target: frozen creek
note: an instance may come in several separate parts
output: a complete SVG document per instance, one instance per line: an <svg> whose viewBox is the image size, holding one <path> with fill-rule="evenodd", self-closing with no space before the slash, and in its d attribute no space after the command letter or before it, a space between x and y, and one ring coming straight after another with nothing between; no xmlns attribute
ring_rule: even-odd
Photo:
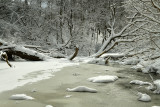
<svg viewBox="0 0 160 107"><path fill-rule="evenodd" d="M139 87L138 85L132 85L128 83L132 80L142 80L147 82L151 82L151 80L148 74L144 74L130 69L126 66L107 66L88 64L82 64L74 66L68 67L63 68L60 72L55 72L54 74L55 76L49 79L40 81L35 83L25 85L17 88L13 90L4 92L0 94L0 107L29 107L27 106L34 107L44 107L47 105L51 105L54 107L145 107L160 106L160 96L158 95L153 94L152 92L145 89L146 86ZM109 83L93 83L86 80L91 77L99 76L100 75L115 75L119 77L119 79L113 82ZM78 86L83 86L91 87L95 89L97 89L97 93L75 92L69 92L65 90L68 88L72 88ZM35 99L31 101L21 100L16 101L14 100L10 100L9 97L15 94L26 94L33 97ZM141 102L136 99L138 98L135 94L136 91L143 92L141 93L146 93L151 96L152 100L151 102ZM155 79L159 77L154 77Z"/></svg>

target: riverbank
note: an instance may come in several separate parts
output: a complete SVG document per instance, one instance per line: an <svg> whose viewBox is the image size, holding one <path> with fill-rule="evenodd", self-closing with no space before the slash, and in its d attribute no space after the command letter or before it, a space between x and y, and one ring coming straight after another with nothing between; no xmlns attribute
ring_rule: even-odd
<svg viewBox="0 0 160 107"><path fill-rule="evenodd" d="M106 66L89 64L81 64L77 66L66 67L64 68L59 72L54 73L54 77L34 83L29 83L23 86L17 88L13 90L0 93L0 107L44 107L47 105L51 105L54 107L151 107L155 105L160 105L159 100L160 102L160 98L159 95L155 95L150 92L151 91L146 91L144 87L140 88L136 88L139 86L131 85L130 86L129 82L136 79L149 81L150 83L150 79L148 75L139 72L133 71L125 67ZM115 75L119 77L120 78L116 81L111 83L92 83L86 80L88 79L88 78L96 76L100 76L98 75ZM77 86L85 86L97 89L98 93L67 92L66 89L69 88L73 88ZM152 97L152 101L147 103L138 101L136 96L134 92L135 90L142 91L140 92L145 92L151 96ZM30 101L28 100L10 100L9 97L15 94L26 94L36 99Z"/></svg>

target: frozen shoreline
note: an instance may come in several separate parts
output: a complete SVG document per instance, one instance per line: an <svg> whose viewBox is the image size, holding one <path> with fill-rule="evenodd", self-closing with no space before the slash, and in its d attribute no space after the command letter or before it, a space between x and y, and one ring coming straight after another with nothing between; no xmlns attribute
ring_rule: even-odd
<svg viewBox="0 0 160 107"><path fill-rule="evenodd" d="M67 59L50 59L52 60L42 61L21 61L11 62L11 64L15 67L10 68L6 63L7 62L0 61L0 92L7 91L7 90L11 90L19 86L22 86L28 83L36 82L42 80L51 78L51 77L55 75L53 73L61 70L63 67L77 65L78 63L68 61Z"/></svg>

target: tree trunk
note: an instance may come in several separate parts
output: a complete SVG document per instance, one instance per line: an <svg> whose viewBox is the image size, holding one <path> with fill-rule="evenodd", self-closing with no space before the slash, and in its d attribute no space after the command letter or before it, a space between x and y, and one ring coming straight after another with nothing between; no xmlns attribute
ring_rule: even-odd
<svg viewBox="0 0 160 107"><path fill-rule="evenodd" d="M75 50L74 54L72 55L67 59L72 60L77 56L79 50L80 49L76 47Z"/></svg>

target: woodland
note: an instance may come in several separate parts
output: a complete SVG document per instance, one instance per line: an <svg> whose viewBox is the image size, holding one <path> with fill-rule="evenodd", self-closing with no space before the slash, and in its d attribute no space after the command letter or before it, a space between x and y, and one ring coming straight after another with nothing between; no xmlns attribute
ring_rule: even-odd
<svg viewBox="0 0 160 107"><path fill-rule="evenodd" d="M134 90L140 90L142 85L149 85L142 91L150 93L148 94L150 95L141 93L138 91L131 93L137 93L139 101L150 102L152 97L156 101L152 103L158 104L158 101L153 94L160 94L160 82L159 78L160 74L160 0L0 0L0 66L0 70L9 72L10 75L13 75L12 70L18 73L15 81L19 81L19 75L21 75L21 64L25 67L23 76L32 72L39 71L43 72L48 71L52 72L53 67L55 71L66 66L73 65L83 62L91 64L103 65L103 67L114 67L110 69L116 72L117 75L123 72L115 70L114 65L120 68L125 66L124 74L126 69L129 70L123 76L104 75L88 78L87 81L95 83L104 83L113 82L118 79L126 79L126 81L121 80L118 82L125 82L131 80L129 84L141 85ZM86 92L97 93L97 90L84 86L78 86L74 88L67 88L66 92ZM83 65L73 68L82 71L87 65ZM146 82L139 80L132 80L138 77L143 80L149 80L152 82ZM66 79L70 76L78 76L81 74L71 72L74 74L65 77ZM33 62L37 62L33 68L29 68ZM10 99L19 99L19 97L13 95ZM96 69L103 70L99 65ZM22 99L27 97L22 93ZM4 61L8 68L5 68ZM130 72L130 69L137 72ZM109 72L110 75L111 71L108 70L104 70ZM7 74L2 72L2 76ZM129 87L126 82L125 87ZM13 65L18 64L17 68ZM85 72L88 72L93 69L90 69ZM137 76L140 71L142 73ZM160 107L158 106L151 106L154 107ZM143 75L140 78L139 75ZM88 75L83 75L84 77ZM97 70L95 74L97 74ZM45 106L49 107L53 106ZM45 63L38 63L43 62ZM144 75L141 74L148 74Z"/></svg>

